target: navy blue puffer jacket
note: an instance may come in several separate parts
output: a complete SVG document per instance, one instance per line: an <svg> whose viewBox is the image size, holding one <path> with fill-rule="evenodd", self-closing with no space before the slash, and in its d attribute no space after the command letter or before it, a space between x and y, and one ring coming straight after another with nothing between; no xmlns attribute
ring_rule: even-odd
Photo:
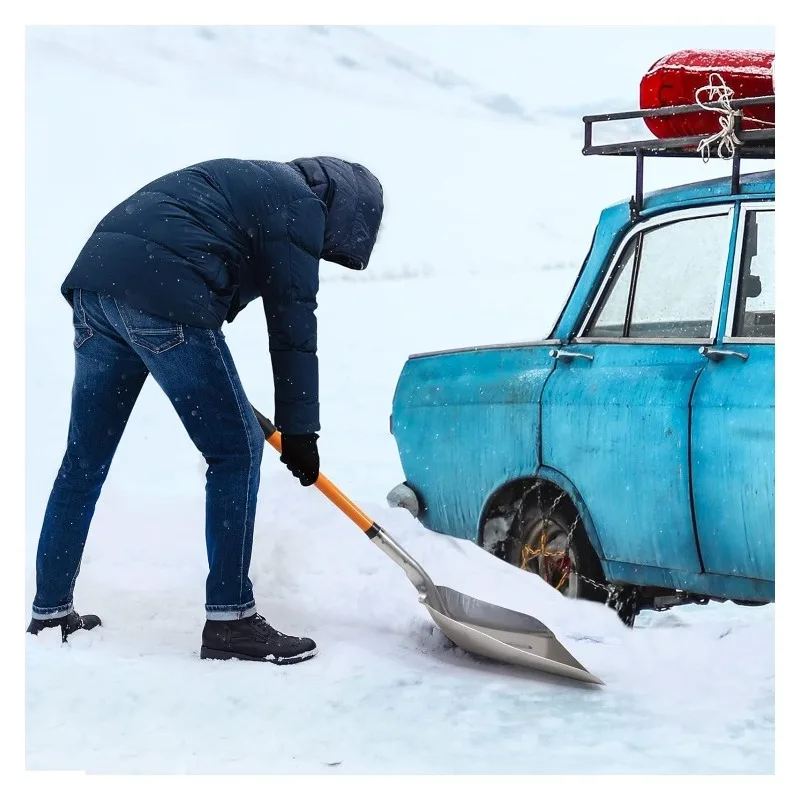
<svg viewBox="0 0 800 800"><path fill-rule="evenodd" d="M376 178L360 165L325 156L286 163L229 159L211 160L173 172L150 183L114 208L97 226L60 289L70 303L73 289L80 288L107 294L147 312L193 326L215 329L230 321L251 301L261 296L266 314L275 387L275 425L285 433L307 433L319 430L318 373L315 311L320 258L354 269L366 269L377 235L383 212L382 188Z"/></svg>

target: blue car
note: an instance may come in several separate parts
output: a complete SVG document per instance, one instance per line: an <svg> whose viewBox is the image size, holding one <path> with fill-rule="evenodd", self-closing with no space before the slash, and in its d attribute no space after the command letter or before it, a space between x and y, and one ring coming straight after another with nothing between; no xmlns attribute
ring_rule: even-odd
<svg viewBox="0 0 800 800"><path fill-rule="evenodd" d="M409 356L398 380L390 422L406 480L389 493L389 504L407 507L428 529L474 542L520 568L535 572L565 595L607 602L629 626L640 609L665 609L682 603L730 600L747 605L774 602L774 474L775 340L774 171L740 174L742 158L774 158L774 131L743 135L732 160L731 176L643 194L643 167L649 157L696 154L696 140L661 140L592 147L589 132L584 153L636 156L637 190L631 201L610 206L601 213L589 253L553 330L545 341L490 345ZM587 127L602 118L586 117Z"/></svg>

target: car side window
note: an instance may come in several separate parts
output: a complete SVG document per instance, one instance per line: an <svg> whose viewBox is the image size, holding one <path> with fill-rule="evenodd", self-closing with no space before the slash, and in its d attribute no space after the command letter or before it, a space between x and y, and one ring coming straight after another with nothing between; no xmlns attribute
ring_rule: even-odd
<svg viewBox="0 0 800 800"><path fill-rule="evenodd" d="M615 266L607 285L605 299L598 309L594 319L585 335L589 336L606 338L623 336L625 327L637 237L632 237Z"/></svg>
<svg viewBox="0 0 800 800"><path fill-rule="evenodd" d="M643 230L631 239L621 256L606 288L604 297L583 336L600 338L710 338L730 244L731 218L727 213L679 220Z"/></svg>
<svg viewBox="0 0 800 800"><path fill-rule="evenodd" d="M764 210L747 210L744 225L744 237L741 263L738 282L732 332L733 337L754 338L775 338L774 209Z"/></svg>

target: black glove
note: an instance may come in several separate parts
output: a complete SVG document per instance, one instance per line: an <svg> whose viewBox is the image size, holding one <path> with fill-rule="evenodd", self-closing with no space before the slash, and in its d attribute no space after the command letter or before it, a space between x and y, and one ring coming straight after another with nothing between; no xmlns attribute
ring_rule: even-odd
<svg viewBox="0 0 800 800"><path fill-rule="evenodd" d="M318 434L281 434L281 461L300 482L304 486L308 486L316 482L319 475L320 460L317 445Z"/></svg>

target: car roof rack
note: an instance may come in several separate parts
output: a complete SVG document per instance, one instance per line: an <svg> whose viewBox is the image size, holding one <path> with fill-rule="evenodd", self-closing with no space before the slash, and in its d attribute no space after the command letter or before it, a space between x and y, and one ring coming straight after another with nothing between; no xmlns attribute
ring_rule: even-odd
<svg viewBox="0 0 800 800"><path fill-rule="evenodd" d="M775 105L775 95L770 95L722 102L686 105L584 116L584 155L599 155L632 156L636 158L636 181L635 192L630 202L632 220L637 219L643 207L643 186L644 158L649 157L675 157L692 158L705 157L699 147L709 135L700 135L670 138L654 138L643 140L617 142L605 144L593 144L594 125L598 123L650 118L678 116L719 109L722 113L756 106ZM775 126L761 129L741 130L741 114L733 114L733 126L732 155L726 159L732 162L731 187L732 194L739 194L740 188L741 160L745 158L770 160L775 158ZM723 158L715 148L706 149L705 158Z"/></svg>

